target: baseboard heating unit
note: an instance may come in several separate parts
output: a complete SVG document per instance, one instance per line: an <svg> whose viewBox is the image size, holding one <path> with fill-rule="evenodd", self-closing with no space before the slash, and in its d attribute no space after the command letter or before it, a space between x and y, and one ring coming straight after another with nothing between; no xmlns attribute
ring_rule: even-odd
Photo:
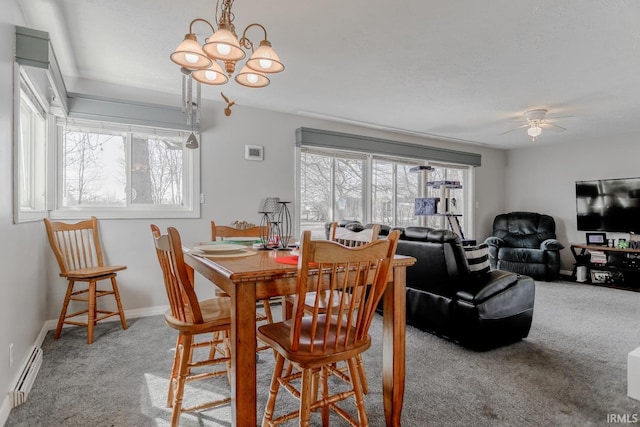
<svg viewBox="0 0 640 427"><path fill-rule="evenodd" d="M43 353L41 348L35 347L31 353L17 381L15 386L10 392L12 407L12 409L26 402L29 393L32 387L42 363Z"/></svg>

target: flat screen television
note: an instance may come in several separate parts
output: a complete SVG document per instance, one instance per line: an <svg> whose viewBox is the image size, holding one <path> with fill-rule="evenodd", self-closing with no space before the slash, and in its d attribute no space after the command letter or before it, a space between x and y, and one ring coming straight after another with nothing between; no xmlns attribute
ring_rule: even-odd
<svg viewBox="0 0 640 427"><path fill-rule="evenodd" d="M591 231L628 232L640 233L640 177L634 178L607 179L576 182L576 198L577 226L578 230Z"/></svg>

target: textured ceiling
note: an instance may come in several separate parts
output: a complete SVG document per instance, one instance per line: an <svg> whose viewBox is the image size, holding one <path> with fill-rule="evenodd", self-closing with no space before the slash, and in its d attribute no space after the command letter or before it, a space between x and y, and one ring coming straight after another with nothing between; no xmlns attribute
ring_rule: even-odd
<svg viewBox="0 0 640 427"><path fill-rule="evenodd" d="M287 68L273 77L270 87L250 90L231 83L221 87L203 87L203 96L220 102L221 90L240 107L248 106L384 128L406 133L506 148L590 140L640 132L640 0L575 0L553 1L495 0L424 1L336 0L237 0L233 6L237 32L254 21L266 26L269 38ZM215 21L215 2L211 0L19 0L28 26L49 32L66 80L80 79L97 84L114 84L175 94L180 93L180 72L168 57L188 31L190 21L197 17ZM533 143L524 129L500 135L518 126L525 110L547 108L549 116L574 116L556 123L568 129L563 132L546 131ZM206 27L196 26L200 41L207 35ZM258 39L259 32L248 34Z"/></svg>

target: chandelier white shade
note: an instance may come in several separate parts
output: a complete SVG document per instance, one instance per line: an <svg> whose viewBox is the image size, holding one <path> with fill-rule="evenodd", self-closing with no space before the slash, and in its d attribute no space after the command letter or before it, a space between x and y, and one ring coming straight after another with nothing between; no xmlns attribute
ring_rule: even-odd
<svg viewBox="0 0 640 427"><path fill-rule="evenodd" d="M191 72L191 76L197 81L201 83L213 85L219 85L227 83L229 79L228 78L218 63L214 61L212 61L210 66L205 69L198 69Z"/></svg>
<svg viewBox="0 0 640 427"><path fill-rule="evenodd" d="M193 78L201 83L212 85L219 85L227 83L230 77L235 73L237 62L247 57L245 51L250 51L251 55L241 70L235 77L236 82L246 87L257 88L268 86L270 81L265 74L284 71L284 66L268 39L265 27L257 23L252 23L245 28L240 39L237 37L233 23L234 15L230 10L234 0L222 0L221 12L217 31L206 19L196 18L190 23L189 32L170 56L171 60L182 68L188 70ZM213 32L205 41L203 45L199 43L193 29L193 25L198 22L206 24ZM265 35L254 52L254 43L247 37L247 31L254 27L260 28ZM222 64L216 63L221 60Z"/></svg>
<svg viewBox="0 0 640 427"><path fill-rule="evenodd" d="M281 62L276 52L273 50L269 41L263 39L260 43L259 48L252 54L246 65L250 68L265 73L276 73L284 70L284 66Z"/></svg>
<svg viewBox="0 0 640 427"><path fill-rule="evenodd" d="M246 64L241 71L237 74L235 78L236 82L244 86L255 88L266 87L270 82L270 81L265 74L259 72L252 69Z"/></svg>
<svg viewBox="0 0 640 427"><path fill-rule="evenodd" d="M196 69L207 68L212 64L212 60L205 55L194 34L186 34L183 42L177 47L175 52L171 54L170 59L175 63L183 67L190 69Z"/></svg>
<svg viewBox="0 0 640 427"><path fill-rule="evenodd" d="M203 46L202 50L211 58L224 61L238 61L243 59L246 55L242 49L236 36L230 31L221 27L211 36Z"/></svg>

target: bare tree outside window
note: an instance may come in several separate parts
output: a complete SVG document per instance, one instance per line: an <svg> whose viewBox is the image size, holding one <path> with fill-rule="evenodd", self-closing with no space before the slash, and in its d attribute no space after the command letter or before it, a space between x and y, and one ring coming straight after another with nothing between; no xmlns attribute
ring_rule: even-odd
<svg viewBox="0 0 640 427"><path fill-rule="evenodd" d="M162 205L183 206L183 140L176 137L127 133L110 133L67 128L64 133L64 193L63 202L66 207L98 206L111 207L131 205ZM127 141L130 141L130 170L127 172ZM130 195L126 193L130 187Z"/></svg>
<svg viewBox="0 0 640 427"><path fill-rule="evenodd" d="M335 180L334 191L335 209L334 220L362 220L364 216L364 199L363 195L364 191L363 185L364 173L364 160L360 159L344 158L335 158Z"/></svg>
<svg viewBox="0 0 640 427"><path fill-rule="evenodd" d="M323 224L331 219L332 169L332 157L313 153L303 153L301 157L301 206L300 211L302 228L314 230L314 237L323 236Z"/></svg>
<svg viewBox="0 0 640 427"><path fill-rule="evenodd" d="M133 203L137 204L174 205L179 205L183 204L182 195L182 172L183 157L182 142L171 138L149 137L134 134L132 146L132 160L131 173L132 193L131 198Z"/></svg>
<svg viewBox="0 0 640 427"><path fill-rule="evenodd" d="M96 133L79 130L66 130L64 136L64 206L75 206L92 205L99 206L122 205L126 202L125 194L126 178L124 167L124 145L125 139L123 135L116 134Z"/></svg>
<svg viewBox="0 0 640 427"><path fill-rule="evenodd" d="M339 151L307 149L303 148L300 153L300 222L302 230L311 230L316 238L324 235L324 224L329 221L356 220L402 227L420 225L425 225L435 228L447 228L446 217L441 215L423 216L415 216L415 199L421 197L441 197L441 191L428 185L429 181L459 181L464 188L466 175L464 168L438 166L426 174L409 171L416 166L425 165L425 161L401 159ZM439 207L439 213L447 212L461 215L464 211L464 193L462 189L449 189L446 194L447 202ZM370 204L371 212L365 212Z"/></svg>

